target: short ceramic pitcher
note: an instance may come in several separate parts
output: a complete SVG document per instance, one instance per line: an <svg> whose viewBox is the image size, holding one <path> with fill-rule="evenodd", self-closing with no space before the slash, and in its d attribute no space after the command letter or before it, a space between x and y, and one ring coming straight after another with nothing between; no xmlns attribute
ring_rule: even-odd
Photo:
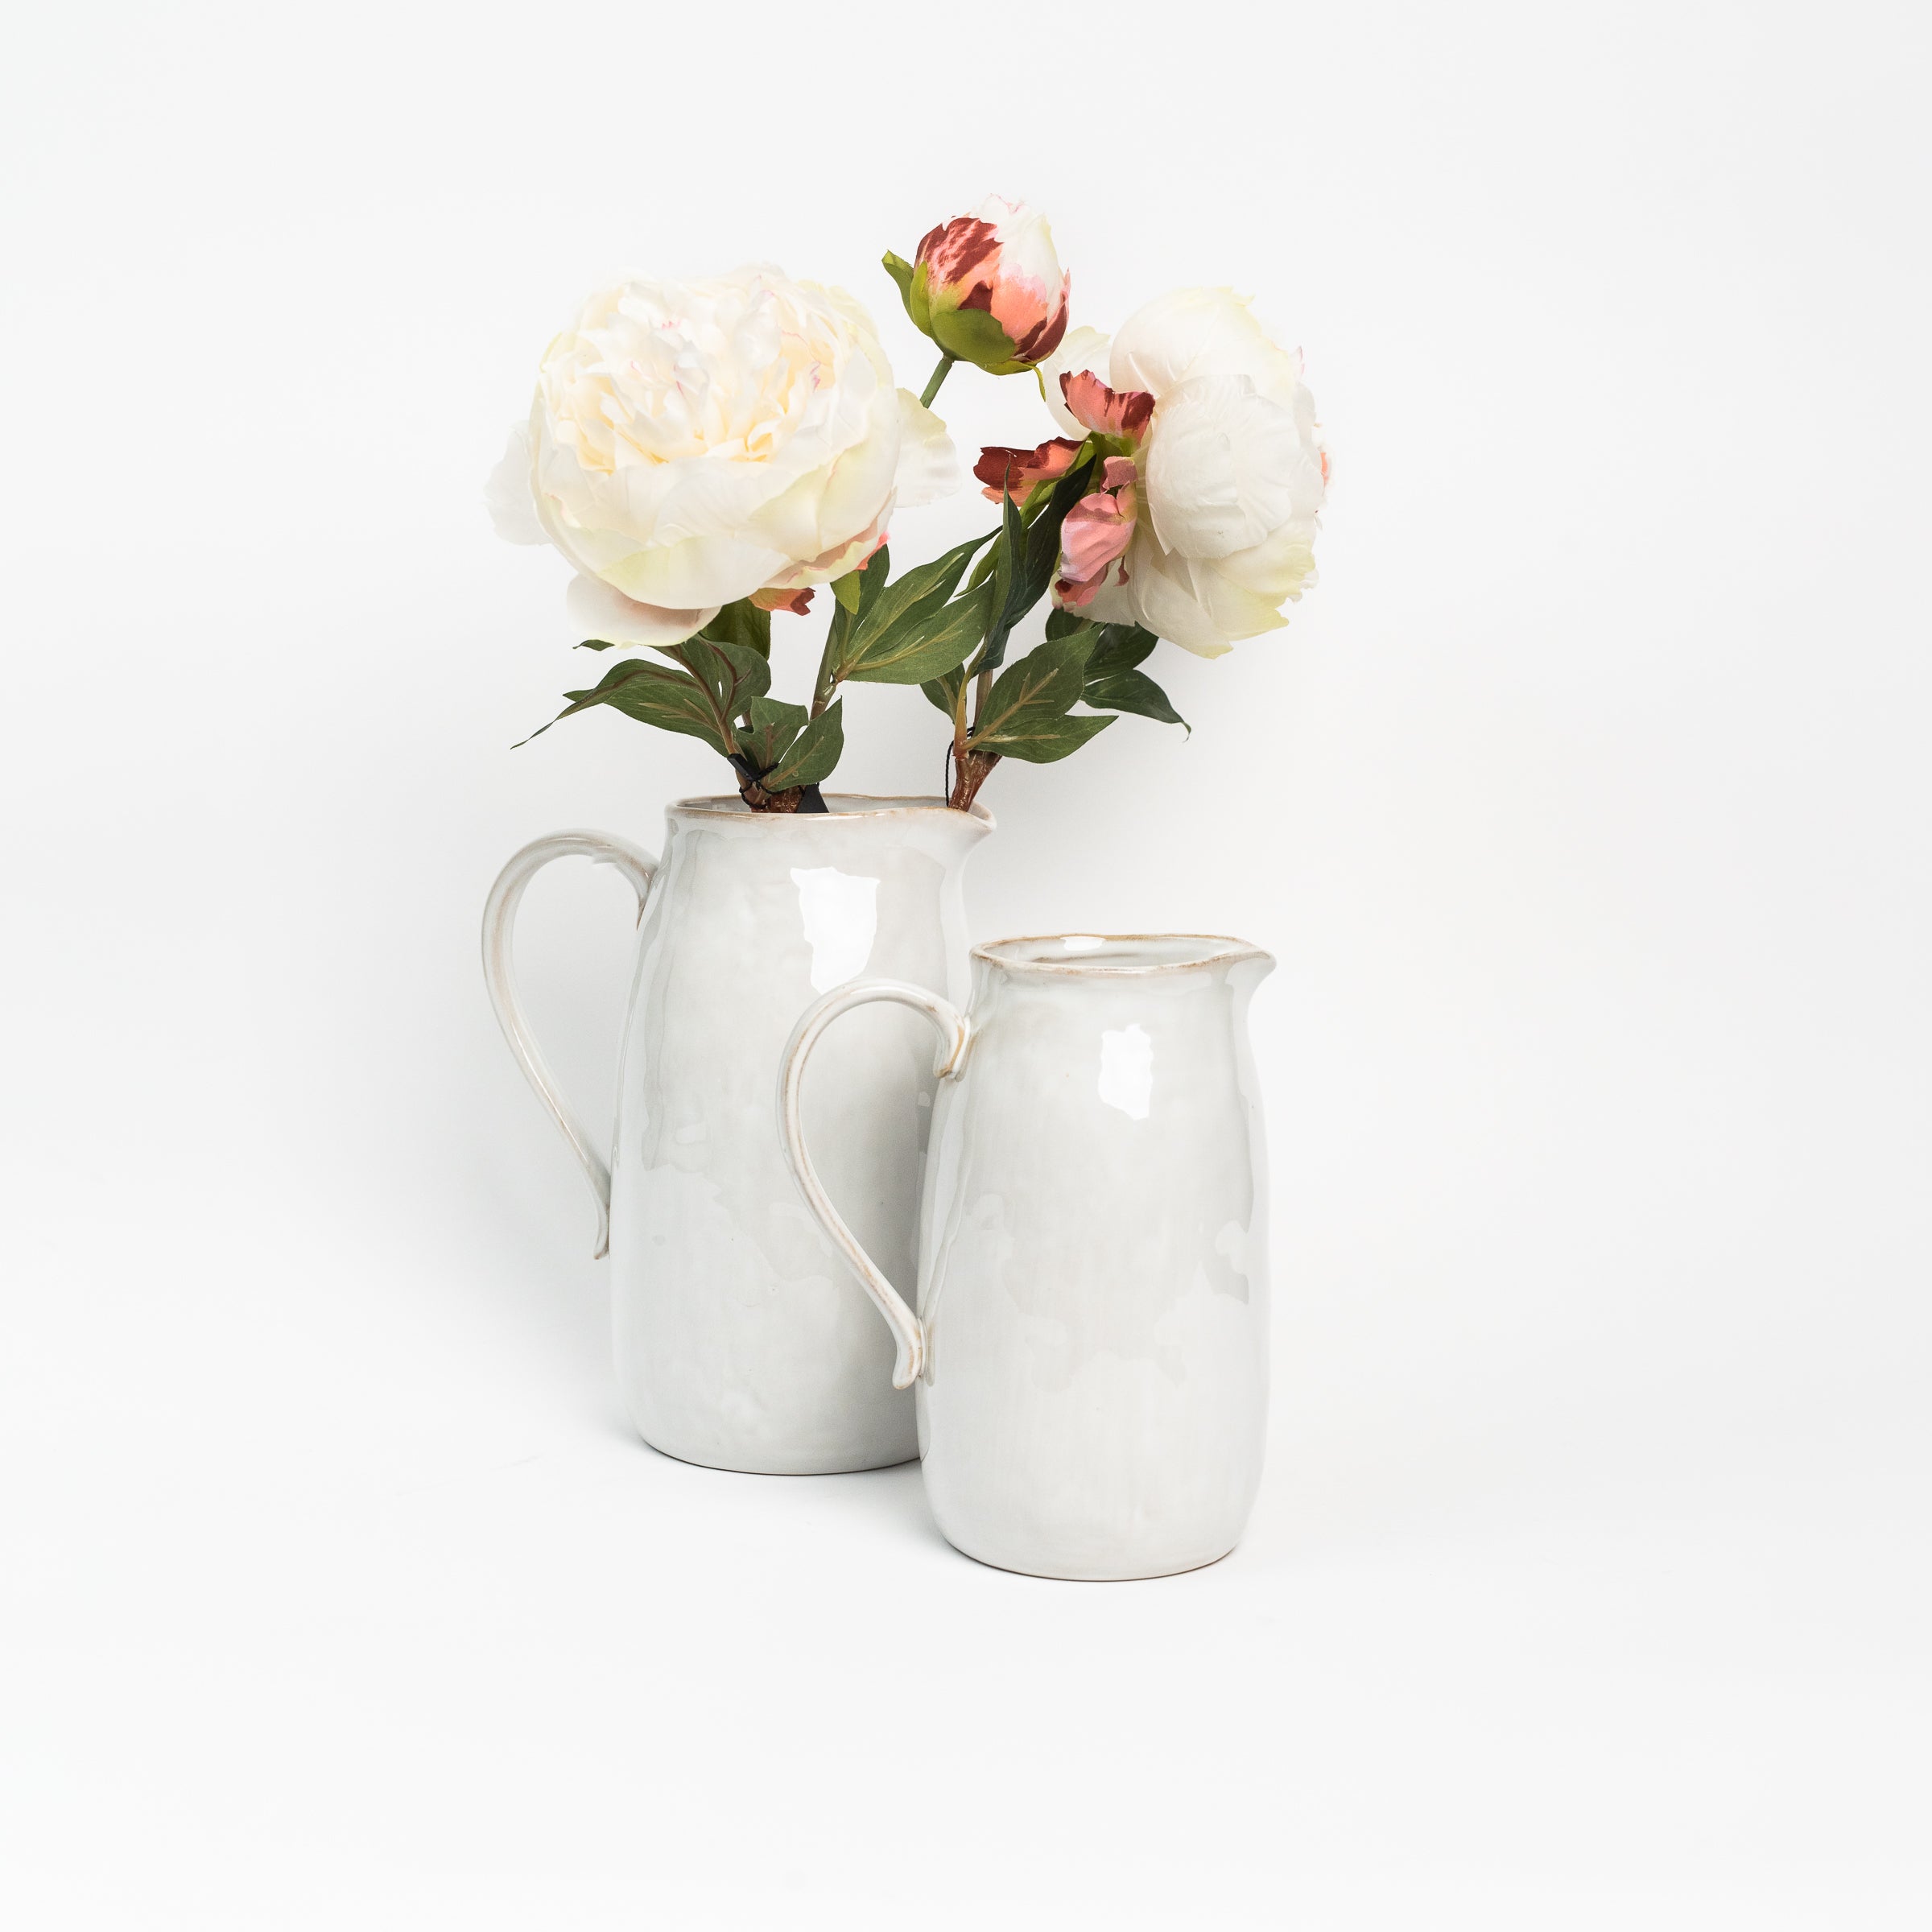
<svg viewBox="0 0 1932 1932"><path fill-rule="evenodd" d="M871 980L830 992L800 1019L782 1061L778 1108L786 1148L803 1197L865 1282L896 1341L895 1386L916 1384L925 1483L937 1525L956 1547L987 1564L1049 1577L1118 1580L1181 1572L1224 1556L1242 1534L1262 1468L1268 1382L1267 1194L1261 1113L1246 1022L1251 995L1274 961L1241 941L1193 935L1117 938L1076 935L1004 941L974 948L968 1011L917 985ZM833 1021L869 1002L894 1002L927 1015L943 1037L919 1230L916 1315L844 1215L855 1202L807 1151L819 1137L803 1106L804 1067Z"/></svg>
<svg viewBox="0 0 1932 1932"><path fill-rule="evenodd" d="M669 807L663 860L601 832L566 832L534 842L510 860L492 891L483 923L485 975L500 1023L527 1077L575 1151L598 1199L598 1253L610 1252L617 1377L639 1432L655 1447L690 1463L758 1473L827 1473L891 1465L917 1455L914 1402L891 1383L891 1351L840 1254L797 1200L771 1117L770 1072L796 1018L815 997L866 972L889 973L935 997L963 993L967 952L960 874L966 858L993 825L983 807L962 813L935 799L831 796L824 814L753 814L737 797L689 799ZM609 1170L564 1102L518 1009L511 961L514 919L527 881L551 860L575 854L613 864L636 890L642 906ZM934 1088L923 1026L907 1013L879 1013L877 1025L845 1039L807 1112L830 1179L868 1245L891 1266L912 1266L922 1161Z"/></svg>

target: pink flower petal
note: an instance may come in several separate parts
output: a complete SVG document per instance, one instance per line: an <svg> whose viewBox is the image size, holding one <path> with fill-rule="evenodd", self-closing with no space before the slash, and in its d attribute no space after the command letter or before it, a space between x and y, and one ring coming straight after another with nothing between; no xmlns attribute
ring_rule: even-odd
<svg viewBox="0 0 1932 1932"><path fill-rule="evenodd" d="M1088 428L1100 433L1125 436L1137 441L1151 418L1155 400L1150 393L1137 390L1113 391L1090 371L1080 370L1061 376L1062 393L1070 411Z"/></svg>
<svg viewBox="0 0 1932 1932"><path fill-rule="evenodd" d="M1053 439L1030 451L1000 446L985 447L974 468L973 475L986 486L983 493L989 500L998 502L1009 487L1016 502L1024 502L1033 489L1061 477L1070 469L1081 445L1069 439Z"/></svg>
<svg viewBox="0 0 1932 1932"><path fill-rule="evenodd" d="M1132 493L1096 493L1080 500L1067 514L1060 531L1063 575L1073 583L1098 583L1108 565L1125 553L1133 534L1137 510Z"/></svg>
<svg viewBox="0 0 1932 1932"><path fill-rule="evenodd" d="M997 229L991 222L964 216L935 226L922 238L915 254L915 262L927 265L931 285L949 285L992 278L996 273L999 251ZM974 272L983 269L986 271L983 277Z"/></svg>
<svg viewBox="0 0 1932 1932"><path fill-rule="evenodd" d="M794 590L766 588L753 593L750 601L756 607L770 612L783 611L803 616L809 611L813 593L812 588L808 587Z"/></svg>

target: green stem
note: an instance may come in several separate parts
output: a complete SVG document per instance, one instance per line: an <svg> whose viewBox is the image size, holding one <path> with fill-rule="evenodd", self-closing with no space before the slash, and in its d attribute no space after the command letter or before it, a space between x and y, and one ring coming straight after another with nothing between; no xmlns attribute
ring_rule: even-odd
<svg viewBox="0 0 1932 1932"><path fill-rule="evenodd" d="M950 371L958 358L950 353L943 352L919 400L923 407L930 407Z"/></svg>
<svg viewBox="0 0 1932 1932"><path fill-rule="evenodd" d="M817 673L809 715L815 719L825 710L840 682L844 646L851 621L851 613L843 601L836 603ZM836 597L838 584L832 586Z"/></svg>
<svg viewBox="0 0 1932 1932"><path fill-rule="evenodd" d="M809 712L810 718L815 719L824 711L836 691L839 680L836 675L836 654L830 642L822 658Z"/></svg>

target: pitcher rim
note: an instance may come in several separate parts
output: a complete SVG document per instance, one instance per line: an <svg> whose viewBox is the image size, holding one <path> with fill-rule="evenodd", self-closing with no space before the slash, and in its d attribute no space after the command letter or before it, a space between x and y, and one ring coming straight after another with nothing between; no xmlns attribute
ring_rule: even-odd
<svg viewBox="0 0 1932 1932"><path fill-rule="evenodd" d="M679 799L666 805L667 814L695 818L724 819L813 826L825 819L867 819L928 818L937 815L968 821L992 832L997 824L989 809L977 799L964 811L951 806L939 795L873 795L832 791L824 795L829 800L853 801L860 808L807 814L753 811L737 795L706 795Z"/></svg>
<svg viewBox="0 0 1932 1932"><path fill-rule="evenodd" d="M1198 972L1252 960L1264 961L1272 968L1276 963L1272 955L1254 943L1225 935L1169 932L1150 934L1102 934L1075 933L1022 935L975 944L969 956L1009 972L1089 977L1143 977ZM1194 956L1174 959L1109 960L1098 955L1103 947L1148 947L1176 941L1191 942L1212 949ZM1030 958L1005 949L1067 944L1075 941L1090 943L1082 949L1063 958Z"/></svg>

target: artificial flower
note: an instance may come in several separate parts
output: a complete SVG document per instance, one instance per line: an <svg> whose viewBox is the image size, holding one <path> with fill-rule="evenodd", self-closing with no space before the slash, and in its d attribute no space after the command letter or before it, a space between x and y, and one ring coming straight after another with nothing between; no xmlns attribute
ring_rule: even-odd
<svg viewBox="0 0 1932 1932"><path fill-rule="evenodd" d="M1202 655L1220 655L1232 642L1284 625L1281 608L1314 580L1313 543L1328 469L1299 356L1279 348L1253 316L1247 301L1224 289L1178 291L1138 310L1110 344L1095 330L1076 331L1041 370L1051 407L1066 427L1112 439L1132 474L1109 468L1104 486L1069 512L1055 601L1098 621L1134 623Z"/></svg>
<svg viewBox="0 0 1932 1932"><path fill-rule="evenodd" d="M500 532L514 541L549 541L579 570L570 607L589 634L618 644L669 645L692 635L724 605L761 592L789 593L844 576L879 547L894 509L930 502L957 485L958 463L941 421L897 387L867 312L843 291L790 280L775 268L751 266L714 280L672 283L632 277L593 295L544 353L528 425L514 434L489 493Z"/></svg>
<svg viewBox="0 0 1932 1932"><path fill-rule="evenodd" d="M1066 331L1070 279L1061 269L1046 219L1024 203L989 196L973 213L940 224L923 237L910 266L894 254L885 258L914 323L947 354L998 375L1028 370L1054 351Z"/></svg>

